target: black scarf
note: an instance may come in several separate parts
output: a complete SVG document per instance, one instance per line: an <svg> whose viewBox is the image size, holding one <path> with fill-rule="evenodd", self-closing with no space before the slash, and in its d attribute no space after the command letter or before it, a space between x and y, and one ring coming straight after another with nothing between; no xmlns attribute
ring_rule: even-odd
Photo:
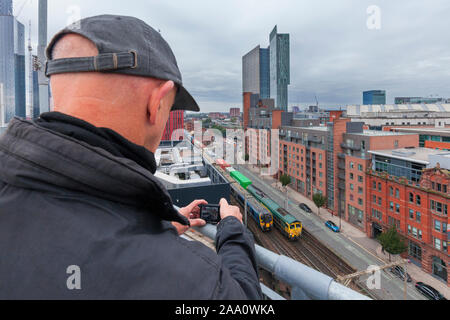
<svg viewBox="0 0 450 320"><path fill-rule="evenodd" d="M141 166L150 171L153 175L156 171L156 162L154 154L145 148L137 145L129 141L111 129L103 128L98 128L82 120L57 112L43 113L35 122L39 126L74 138L89 144L92 146L101 148L109 152L115 156L129 159L134 161Z"/></svg>

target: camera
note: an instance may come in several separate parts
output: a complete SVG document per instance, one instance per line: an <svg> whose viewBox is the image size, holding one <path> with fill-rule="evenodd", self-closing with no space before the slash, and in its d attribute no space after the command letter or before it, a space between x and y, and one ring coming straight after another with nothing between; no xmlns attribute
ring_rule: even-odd
<svg viewBox="0 0 450 320"><path fill-rule="evenodd" d="M202 219L206 221L206 223L215 225L219 223L221 221L220 210L220 205L200 205L200 219Z"/></svg>

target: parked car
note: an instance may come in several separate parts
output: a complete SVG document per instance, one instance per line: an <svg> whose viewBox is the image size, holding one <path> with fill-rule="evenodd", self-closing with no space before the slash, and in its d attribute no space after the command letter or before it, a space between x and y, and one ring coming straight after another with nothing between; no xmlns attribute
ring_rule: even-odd
<svg viewBox="0 0 450 320"><path fill-rule="evenodd" d="M417 290L429 299L432 300L447 300L441 293L432 287L421 282L417 282L415 286Z"/></svg>
<svg viewBox="0 0 450 320"><path fill-rule="evenodd" d="M405 271L403 267L399 266L396 266L390 269L391 273L392 273L404 281L405 277ZM408 273L406 273L407 281L408 282L412 282L412 279Z"/></svg>
<svg viewBox="0 0 450 320"><path fill-rule="evenodd" d="M331 221L327 221L325 224L326 226L334 232L337 233L341 232L340 231L339 227L334 223Z"/></svg>
<svg viewBox="0 0 450 320"><path fill-rule="evenodd" d="M312 211L306 204L302 203L299 205L300 209L301 209L308 213L312 213Z"/></svg>

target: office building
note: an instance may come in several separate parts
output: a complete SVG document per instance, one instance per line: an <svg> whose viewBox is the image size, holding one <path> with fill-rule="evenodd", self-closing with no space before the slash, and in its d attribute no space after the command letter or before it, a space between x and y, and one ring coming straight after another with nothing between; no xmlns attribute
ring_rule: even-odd
<svg viewBox="0 0 450 320"><path fill-rule="evenodd" d="M363 104L366 105L385 105L386 103L386 91L378 90L372 90L370 91L365 91L363 94Z"/></svg>
<svg viewBox="0 0 450 320"><path fill-rule="evenodd" d="M269 49L262 49L259 45L243 57L243 92L250 92L253 94L259 94L263 98L270 98L270 58Z"/></svg>
<svg viewBox="0 0 450 320"><path fill-rule="evenodd" d="M179 137L173 137L173 135L176 131L181 129L182 131L184 128L184 111L182 110L176 110L178 111L173 111L171 112L167 123L165 129L162 140L165 141L169 141L173 140L172 137L176 141L180 140Z"/></svg>
<svg viewBox="0 0 450 320"><path fill-rule="evenodd" d="M371 167L367 175L367 202L366 206L367 218L367 225L366 229L368 236L375 237L392 227L396 227L398 232L405 238L408 250L404 257L409 259L425 271L449 285L448 265L450 261L448 247L448 235L450 196L450 152L421 148L409 148L405 149L370 151L372 158Z"/></svg>
<svg viewBox="0 0 450 320"><path fill-rule="evenodd" d="M442 104L442 103L446 104L450 103L450 99L441 98L437 98L411 97L398 97L396 98L395 99L395 104Z"/></svg>
<svg viewBox="0 0 450 320"><path fill-rule="evenodd" d="M275 107L288 112L288 87L290 84L290 38L289 34L279 34L277 30L277 26L275 26L270 35L270 98L275 101Z"/></svg>
<svg viewBox="0 0 450 320"><path fill-rule="evenodd" d="M12 0L0 0L0 7L0 81L3 85L4 115L5 126L11 121L14 116L22 117L26 116L25 60L25 30L24 25L19 22L12 14Z"/></svg>

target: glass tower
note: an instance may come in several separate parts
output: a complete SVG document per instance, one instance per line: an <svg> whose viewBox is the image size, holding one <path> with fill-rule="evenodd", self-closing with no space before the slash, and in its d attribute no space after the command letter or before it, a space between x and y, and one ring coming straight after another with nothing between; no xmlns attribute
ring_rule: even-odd
<svg viewBox="0 0 450 320"><path fill-rule="evenodd" d="M14 116L25 117L26 113L26 100L25 77L25 42L24 25L17 21L12 14L12 0L0 0L0 81L3 85L4 103L5 108L3 117L6 125L8 124Z"/></svg>
<svg viewBox="0 0 450 320"><path fill-rule="evenodd" d="M271 98L275 100L275 107L282 110L288 111L288 87L290 84L290 38L289 34L278 34L276 25L270 35L270 92Z"/></svg>

